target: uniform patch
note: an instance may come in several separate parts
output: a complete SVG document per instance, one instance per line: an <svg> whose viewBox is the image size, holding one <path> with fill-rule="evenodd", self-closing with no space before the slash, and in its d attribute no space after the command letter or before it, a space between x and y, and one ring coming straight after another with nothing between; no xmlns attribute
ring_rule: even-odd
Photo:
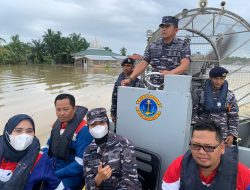
<svg viewBox="0 0 250 190"><path fill-rule="evenodd" d="M124 156L124 158L127 162L128 161L132 159L132 154L130 149L129 148L125 148L123 152Z"/></svg>

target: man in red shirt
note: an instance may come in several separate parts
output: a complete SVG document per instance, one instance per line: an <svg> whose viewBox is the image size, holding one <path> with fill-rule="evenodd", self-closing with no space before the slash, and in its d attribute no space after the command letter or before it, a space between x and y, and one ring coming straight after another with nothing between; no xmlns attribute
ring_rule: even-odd
<svg viewBox="0 0 250 190"><path fill-rule="evenodd" d="M250 190L250 170L238 161L238 150L237 146L226 147L223 140L221 130L212 120L203 120L194 125L190 142L190 149L183 155L179 157L170 164L164 175L162 187L163 190L191 190L214 189L219 190L223 189L228 190Z"/></svg>

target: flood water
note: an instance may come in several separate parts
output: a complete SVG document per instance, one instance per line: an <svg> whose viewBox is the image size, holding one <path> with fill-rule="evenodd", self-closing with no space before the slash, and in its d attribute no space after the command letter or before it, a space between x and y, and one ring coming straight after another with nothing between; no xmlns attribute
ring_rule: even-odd
<svg viewBox="0 0 250 190"><path fill-rule="evenodd" d="M76 104L84 106L90 109L96 107L104 107L108 110L110 110L113 85L118 75L121 71L121 68L112 68L108 69L104 68L89 68L85 70L69 65L0 65L0 133L1 135L5 124L10 117L16 114L23 113L29 114L34 118L36 125L36 134L43 144L47 138L51 130L51 126L56 119L56 116L54 106L54 98L60 93L70 93L74 95L76 99ZM248 66L227 77L230 89L237 89L235 93L237 100L244 98L239 102L240 108L240 113L250 118L250 67ZM226 68L231 72L237 69L239 67L231 66Z"/></svg>
<svg viewBox="0 0 250 190"><path fill-rule="evenodd" d="M25 113L30 115L34 118L36 125L36 135L43 141L47 138L53 122L56 118L54 107L54 98L60 93L70 93L74 95L76 99L76 104L92 108L101 106L110 109L111 101L111 96L114 82L121 71L121 68L113 68L109 69L101 68L89 68L86 70L69 65L0 65L0 113L1 117L0 122L0 134L1 134L5 124L10 117L19 113Z"/></svg>

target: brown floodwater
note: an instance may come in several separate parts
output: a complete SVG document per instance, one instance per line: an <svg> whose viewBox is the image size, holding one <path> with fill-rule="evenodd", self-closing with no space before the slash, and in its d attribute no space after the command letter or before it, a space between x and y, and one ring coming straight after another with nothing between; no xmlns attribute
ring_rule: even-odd
<svg viewBox="0 0 250 190"><path fill-rule="evenodd" d="M56 118L54 107L54 98L60 93L70 93L74 95L76 99L76 104L90 108L99 107L106 107L109 111L111 104L111 97L113 86L118 74L121 72L121 68L92 68L84 69L68 65L0 65L0 133L1 134L5 124L10 117L16 114L25 113L33 117L36 125L36 134L41 140L43 144L48 136L52 124Z"/></svg>

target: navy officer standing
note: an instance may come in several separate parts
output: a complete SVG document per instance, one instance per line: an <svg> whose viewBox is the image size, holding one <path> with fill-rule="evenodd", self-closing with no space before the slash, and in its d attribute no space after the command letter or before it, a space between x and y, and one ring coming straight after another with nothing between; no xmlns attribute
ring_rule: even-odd
<svg viewBox="0 0 250 190"><path fill-rule="evenodd" d="M193 97L193 104L192 123L196 123L199 119L206 118L210 118L218 124L222 129L223 138L225 143L231 145L233 141L237 139L238 135L238 130L239 118L238 113L239 109L237 103L234 93L228 89L228 83L226 79L228 72L225 68L221 67L215 67L209 71L209 79L206 80L204 87L194 90Z"/></svg>
<svg viewBox="0 0 250 190"><path fill-rule="evenodd" d="M184 74L188 68L190 63L190 46L188 40L182 40L176 37L176 33L178 32L178 25L179 19L171 16L165 16L162 18L162 22L159 26L161 31L161 37L149 45L144 55L144 60L138 63L133 72L128 79L122 80L122 85L126 86L130 84L134 80L142 73L144 72L149 63L151 64L153 72L159 72L163 75L176 74ZM162 76L151 76L151 83L158 85L163 83L164 77Z"/></svg>

